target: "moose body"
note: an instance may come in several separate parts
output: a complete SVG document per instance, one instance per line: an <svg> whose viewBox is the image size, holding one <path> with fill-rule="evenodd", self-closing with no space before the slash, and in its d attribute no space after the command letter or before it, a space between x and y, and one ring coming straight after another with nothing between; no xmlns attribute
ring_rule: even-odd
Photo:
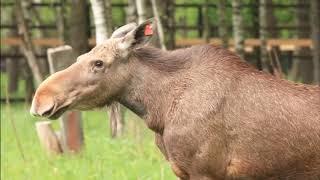
<svg viewBox="0 0 320 180"><path fill-rule="evenodd" d="M156 144L169 162L175 174L181 179L201 180L210 179L320 179L320 86L300 85L276 78L266 73L258 71L227 50L209 45L201 45L173 51L163 51L159 49L146 46L142 46L150 37L143 34L144 28L153 22L147 21L139 26L127 25L115 31L113 37L86 54L79 57L77 62L65 70L53 74L39 86L32 104L30 113L55 119L68 109L77 109L84 110L104 106L113 102L117 101L133 111L143 119L149 128L155 132Z"/></svg>

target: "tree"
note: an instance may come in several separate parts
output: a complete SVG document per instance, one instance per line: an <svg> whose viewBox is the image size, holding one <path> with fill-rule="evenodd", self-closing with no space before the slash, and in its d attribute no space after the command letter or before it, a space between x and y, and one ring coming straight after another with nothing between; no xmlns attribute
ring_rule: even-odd
<svg viewBox="0 0 320 180"><path fill-rule="evenodd" d="M175 47L175 10L174 6L175 0L164 0L162 4L163 4L162 11L164 13L162 17L163 17L162 23L163 21L165 29L165 31L168 35L164 38L166 38L165 42L167 49L174 49Z"/></svg>
<svg viewBox="0 0 320 180"><path fill-rule="evenodd" d="M151 0L152 5L153 13L156 19L157 27L157 32L159 37L160 45L163 50L166 50L166 46L164 41L164 37L163 28L160 17L158 11L158 7L155 0Z"/></svg>
<svg viewBox="0 0 320 180"><path fill-rule="evenodd" d="M96 44L100 44L106 40L107 40L111 33L109 31L109 34L107 28L106 15L106 11L105 13L106 8L105 1L103 0L90 0L94 19L95 28L96 40Z"/></svg>
<svg viewBox="0 0 320 180"><path fill-rule="evenodd" d="M318 0L311 0L311 9L310 14L311 22L310 20L311 26L311 36L313 44L313 66L314 74L313 72L314 79L314 83L316 84L320 84L320 24L319 20L320 14L320 4Z"/></svg>
<svg viewBox="0 0 320 180"><path fill-rule="evenodd" d="M233 0L232 3L232 17L233 27L234 43L236 52L243 60L244 58L244 36L243 23L243 19L241 13L241 7L242 1L240 0Z"/></svg>
<svg viewBox="0 0 320 180"><path fill-rule="evenodd" d="M227 17L226 5L226 1L224 0L218 0L217 4L218 10L219 23L218 27L219 35L222 41L222 47L227 48L228 48L228 32L227 21L226 17Z"/></svg>
<svg viewBox="0 0 320 180"><path fill-rule="evenodd" d="M110 37L113 31L113 27L112 12L112 0L106 0L105 3L105 10L106 14L105 16L106 20L107 32L107 37Z"/></svg>
<svg viewBox="0 0 320 180"><path fill-rule="evenodd" d="M269 0L260 0L259 3L259 16L260 28L259 32L260 46L260 57L261 61L262 69L267 72L271 72L271 66L269 62L268 55L267 43L268 35L267 29L268 27L268 13L267 9Z"/></svg>
<svg viewBox="0 0 320 180"><path fill-rule="evenodd" d="M203 8L203 22L204 26L203 31L203 37L206 43L210 43L210 28L209 13L209 9L208 4L209 6L209 0L205 0Z"/></svg>
<svg viewBox="0 0 320 180"><path fill-rule="evenodd" d="M9 93L16 92L18 88L18 81L20 73L19 72L19 67L20 69L19 62L20 60L17 58L7 58L6 61L6 72L8 75L8 84L7 89ZM15 20L14 10L10 13L6 14L2 17L2 21L9 21L7 20L13 21L13 24L16 24L16 18ZM19 34L18 33L16 29L11 29L7 34L7 36L11 37L15 37ZM17 47L13 47L9 49L10 52L14 54L18 53L18 49Z"/></svg>
<svg viewBox="0 0 320 180"><path fill-rule="evenodd" d="M145 0L136 0L136 4L138 17L138 22L139 24L145 21L146 19L146 9L145 2L146 4Z"/></svg>
<svg viewBox="0 0 320 180"><path fill-rule="evenodd" d="M102 43L106 40L111 36L112 24L111 4L111 0L90 0L93 13L94 21L96 28L96 41L97 45ZM119 103L113 103L110 107L109 111L109 115L111 132L111 137L117 137L121 135L123 131L124 122L123 119L123 109Z"/></svg>
<svg viewBox="0 0 320 180"><path fill-rule="evenodd" d="M21 47L23 52L26 57L27 61L32 73L37 85L38 85L42 82L44 78L40 70L38 62L37 64L37 59L35 55L35 51L34 46L32 42L31 35L28 28L28 25L25 18L23 5L21 4L24 3L20 0L15 0L16 7L16 15L18 27L18 30L22 37L22 47Z"/></svg>
<svg viewBox="0 0 320 180"><path fill-rule="evenodd" d="M33 2L37 3L41 3L43 1L41 0L24 0L24 3L26 8L24 8L24 13L29 22L31 22L33 21L35 25L39 26L45 24L45 21L42 20L41 16L37 10L37 9L31 6ZM47 77L49 74L49 65L47 59L42 57L38 57L37 60L39 65L40 71L43 77ZM48 35L46 31L40 29L36 29L32 31L33 37L36 38L40 39L47 36ZM39 46L35 46L35 54L45 54L46 52L46 48L44 47ZM27 8L30 7L32 8Z"/></svg>
<svg viewBox="0 0 320 180"><path fill-rule="evenodd" d="M290 74L293 80L297 81L301 81L305 83L312 83L313 79L312 66L312 61L310 61L306 57L310 56L311 53L310 48L306 47L300 47L294 51L294 55L292 68ZM309 11L309 10L310 5L308 1L300 0L296 0L296 3L299 4L303 5L302 7L298 8L296 8L295 14L296 20L295 24L299 27L297 30L296 38L300 39L303 38L310 38L310 31L308 28L310 24ZM307 7L308 8L303 8L303 7Z"/></svg>
<svg viewBox="0 0 320 180"><path fill-rule="evenodd" d="M137 16L137 10L135 0L128 0L128 6L126 10L126 21L127 23L136 22Z"/></svg>

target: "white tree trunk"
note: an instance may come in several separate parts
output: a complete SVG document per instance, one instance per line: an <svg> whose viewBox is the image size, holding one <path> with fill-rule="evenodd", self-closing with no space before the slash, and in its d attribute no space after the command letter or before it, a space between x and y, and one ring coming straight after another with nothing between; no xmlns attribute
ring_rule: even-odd
<svg viewBox="0 0 320 180"><path fill-rule="evenodd" d="M269 72L268 54L267 43L267 34L268 36L267 29L267 15L268 17L267 10L267 0L260 0L259 3L259 14L260 28L259 33L261 45L260 44L261 52L261 57L262 67L264 71Z"/></svg>
<svg viewBox="0 0 320 180"><path fill-rule="evenodd" d="M127 23L136 22L137 18L137 10L135 0L128 0L128 6L126 10L126 21Z"/></svg>
<svg viewBox="0 0 320 180"><path fill-rule="evenodd" d="M235 49L238 55L242 58L244 58L244 36L243 23L243 19L241 13L241 5L242 1L240 0L233 0L232 3L232 8L233 12L232 16L233 26L234 39L235 41L234 43Z"/></svg>
<svg viewBox="0 0 320 180"><path fill-rule="evenodd" d="M93 13L94 21L96 28L96 43L97 45L102 43L103 42L108 39L108 38L111 34L111 12L106 12L111 10L111 1L107 0L107 7L104 0L90 0ZM117 137L121 135L123 131L123 129L124 123L122 114L123 112L121 109L121 105L118 103L113 103L109 109L109 115L110 125L111 137ZM109 27L106 27L108 23Z"/></svg>
<svg viewBox="0 0 320 180"><path fill-rule="evenodd" d="M151 0L152 5L153 13L156 19L157 27L157 31L159 38L161 47L163 50L167 50L166 49L164 37L163 27L161 21L158 11L157 4L156 5L156 0Z"/></svg>
<svg viewBox="0 0 320 180"><path fill-rule="evenodd" d="M146 13L145 0L136 0L136 4L138 17L138 22L139 24L145 21L146 19Z"/></svg>
<svg viewBox="0 0 320 180"><path fill-rule="evenodd" d="M100 44L106 40L108 39L107 28L107 26L105 16L105 4L104 0L90 0L94 19L95 28L96 40L96 44Z"/></svg>
<svg viewBox="0 0 320 180"><path fill-rule="evenodd" d="M218 7L219 23L218 29L220 38L222 39L222 47L227 48L228 48L229 42L228 35L227 18L226 20L227 15L226 6L226 1L224 0L219 0L217 4Z"/></svg>

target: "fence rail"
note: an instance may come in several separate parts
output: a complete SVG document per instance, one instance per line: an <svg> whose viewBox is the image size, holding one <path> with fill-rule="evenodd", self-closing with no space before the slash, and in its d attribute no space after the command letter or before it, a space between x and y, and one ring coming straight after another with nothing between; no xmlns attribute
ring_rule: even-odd
<svg viewBox="0 0 320 180"><path fill-rule="evenodd" d="M268 40L267 41L267 46L271 47L276 46L280 47L280 49L291 51L295 49L295 48L304 47L308 47L312 48L312 43L311 39L270 39ZM57 38L39 38L37 39L33 39L33 41L34 45L39 46L55 47L56 46L63 45L64 43L63 41ZM179 46L188 46L200 44L204 44L205 42L203 39L199 38L189 38L187 39L177 39L176 41L176 45ZM19 46L22 42L20 38L18 37L10 37L6 38L1 38L1 45L15 46ZM259 39L254 39L250 38L245 40L245 46L247 47L251 47L260 46L261 43ZM221 39L217 38L211 38L209 42L213 44L220 45L221 43ZM89 45L94 46L95 44L95 38L91 38L87 41L89 41ZM231 38L229 41L229 45L232 46L234 45L234 42Z"/></svg>

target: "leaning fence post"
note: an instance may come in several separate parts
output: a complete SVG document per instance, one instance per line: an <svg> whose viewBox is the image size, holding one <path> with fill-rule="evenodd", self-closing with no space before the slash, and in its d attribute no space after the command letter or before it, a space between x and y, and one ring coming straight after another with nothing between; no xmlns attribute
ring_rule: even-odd
<svg viewBox="0 0 320 180"><path fill-rule="evenodd" d="M70 152L76 152L80 151L83 145L83 135L82 124L81 113L78 111L69 111L64 114L60 119L61 131L60 130L61 139L61 143L63 151ZM49 64L51 74L58 71L62 70L66 68L75 62L76 58L75 54L70 46L62 46L55 48L48 48L47 53Z"/></svg>
<svg viewBox="0 0 320 180"><path fill-rule="evenodd" d="M53 130L52 126L50 121L41 121L36 123L36 128L39 139L41 144L44 148L49 154L61 154L62 152L61 143L60 145L59 139Z"/></svg>

